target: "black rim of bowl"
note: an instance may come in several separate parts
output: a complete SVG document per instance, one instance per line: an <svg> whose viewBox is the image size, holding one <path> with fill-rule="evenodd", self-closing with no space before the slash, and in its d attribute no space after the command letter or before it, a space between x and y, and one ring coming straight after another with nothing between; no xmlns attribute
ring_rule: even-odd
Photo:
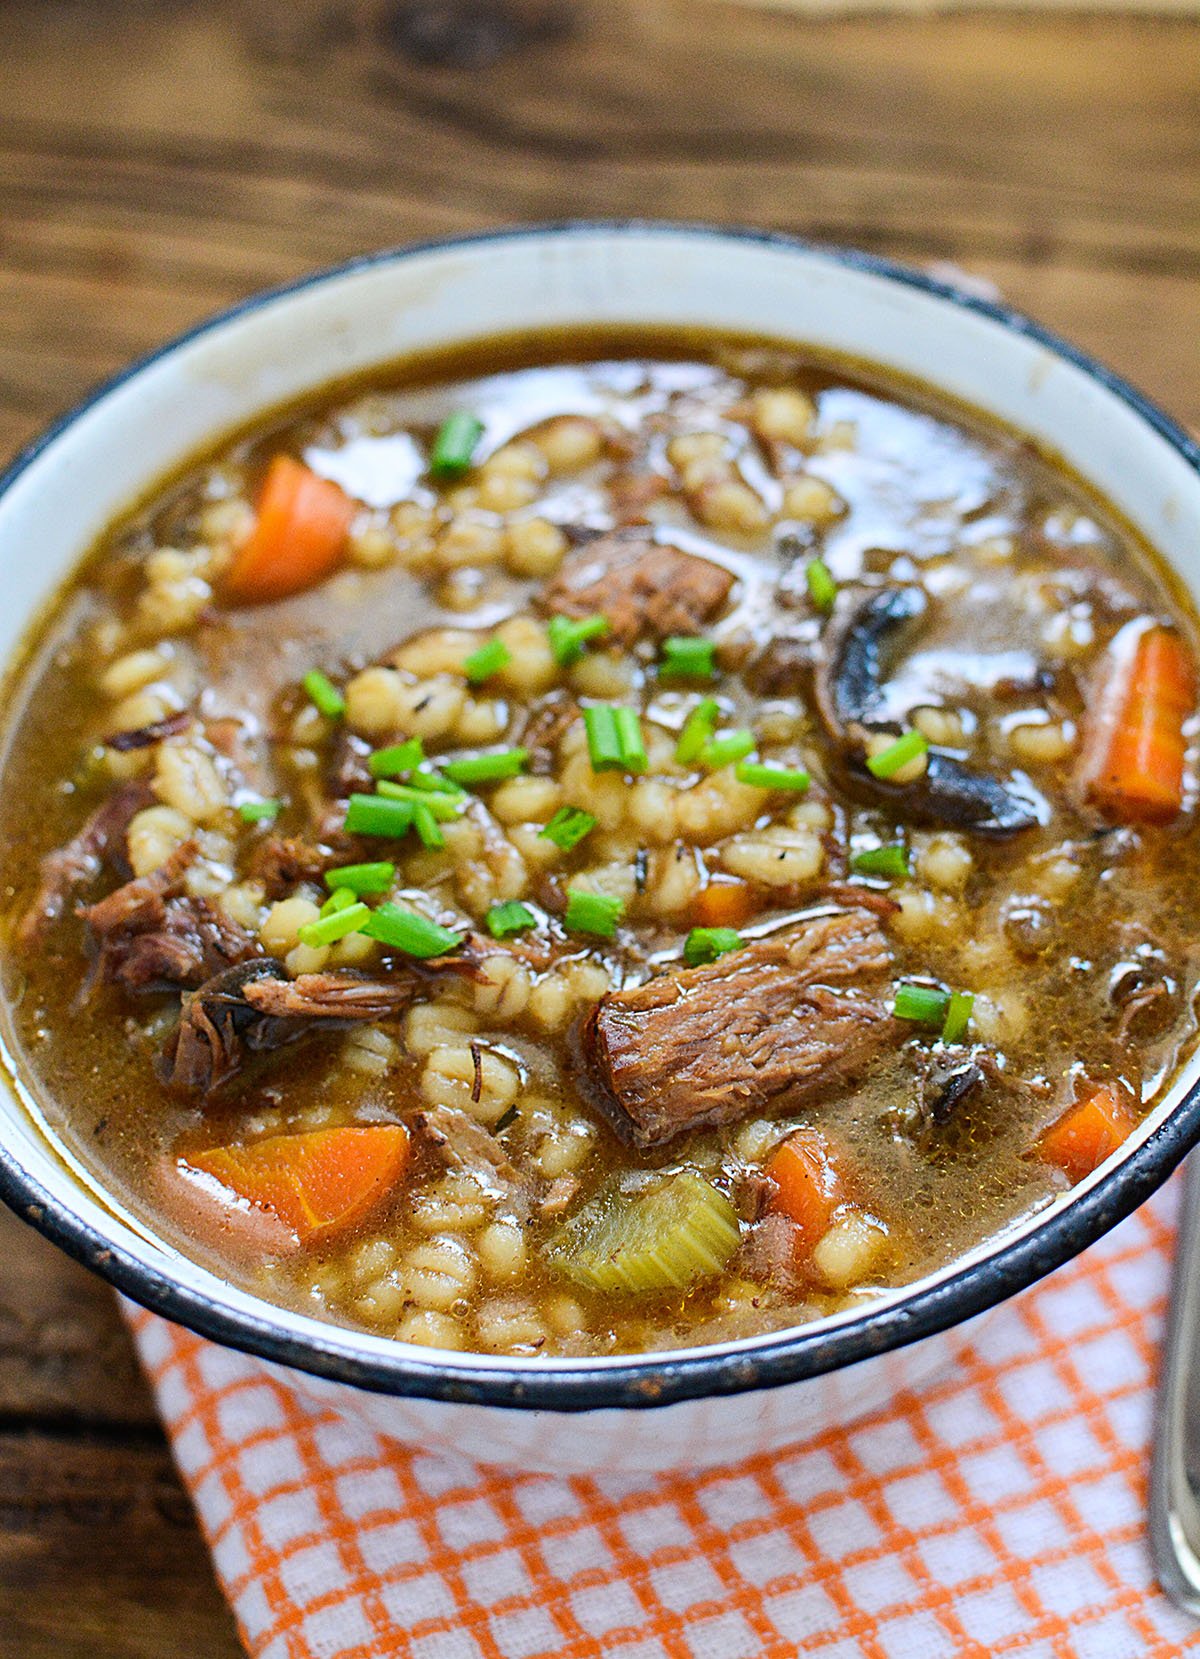
<svg viewBox="0 0 1200 1659"><path fill-rule="evenodd" d="M49 1239L143 1306L221 1344L320 1377L386 1395L529 1410L579 1411L662 1407L676 1402L783 1386L847 1367L956 1326L1026 1288L1086 1248L1155 1192L1200 1137L1200 1091L1194 1086L1146 1140L1107 1178L989 1254L835 1326L803 1326L760 1340L746 1352L698 1348L671 1355L632 1356L618 1363L557 1362L554 1369L496 1361L468 1367L447 1353L425 1359L407 1351L383 1355L354 1352L355 1333L331 1323L314 1336L287 1330L287 1310L276 1309L276 1319L232 1310L210 1294L188 1287L115 1245L27 1174L8 1147L0 1145L0 1198ZM881 257L774 232L699 223L615 220L532 225L426 241L366 255L250 297L167 342L95 389L19 454L0 478L1 497L62 432L118 387L188 343L290 295L358 271L452 249L531 239L602 235L674 235L694 243L709 239L777 247L914 288L1036 342L1088 375L1132 410L1200 475L1200 447L1145 397L1107 367L1018 312Z"/></svg>

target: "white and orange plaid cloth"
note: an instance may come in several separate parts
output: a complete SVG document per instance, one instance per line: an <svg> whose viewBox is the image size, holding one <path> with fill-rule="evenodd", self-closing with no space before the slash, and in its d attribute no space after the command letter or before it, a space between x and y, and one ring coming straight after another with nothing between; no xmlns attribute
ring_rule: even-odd
<svg viewBox="0 0 1200 1659"><path fill-rule="evenodd" d="M562 1478L491 1471L381 1441L361 1425L307 1404L250 1361L135 1309L136 1338L248 1651L260 1659L771 1659L994 1659L1165 1659L1200 1651L1200 1630L1171 1607L1153 1582L1145 1538L1149 1430L1177 1195L1177 1182L1076 1262L998 1313L952 1375L874 1418L731 1468L685 1477Z"/></svg>

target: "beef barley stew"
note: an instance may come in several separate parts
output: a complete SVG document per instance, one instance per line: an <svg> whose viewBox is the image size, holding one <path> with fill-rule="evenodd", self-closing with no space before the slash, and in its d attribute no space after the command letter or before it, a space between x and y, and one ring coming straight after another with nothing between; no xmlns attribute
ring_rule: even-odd
<svg viewBox="0 0 1200 1659"><path fill-rule="evenodd" d="M267 1298L408 1342L513 1355L588 1355L711 1342L811 1321L929 1273L1049 1202L1115 1151L1194 1045L1200 859L1193 776L1195 622L1155 556L1048 456L924 390L770 343L696 335L580 335L497 341L331 391L200 458L103 537L33 643L10 696L0 809L7 870L3 963L10 1034L55 1132L123 1204L190 1253Z"/></svg>

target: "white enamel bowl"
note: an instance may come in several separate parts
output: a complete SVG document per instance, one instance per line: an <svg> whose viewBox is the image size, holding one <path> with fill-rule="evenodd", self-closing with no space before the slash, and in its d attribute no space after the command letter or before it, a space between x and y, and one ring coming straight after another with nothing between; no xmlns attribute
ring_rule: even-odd
<svg viewBox="0 0 1200 1659"><path fill-rule="evenodd" d="M1194 595L1200 588L1200 456L1179 429L1116 378L1020 317L879 261L765 235L634 223L523 230L385 253L254 300L176 341L109 385L44 437L0 481L0 660L12 659L28 626L105 523L210 440L326 383L419 350L543 325L680 324L765 334L850 354L933 383L1059 452L1159 548ZM531 1469L678 1468L729 1461L852 1420L944 1363L966 1339L964 1324L1074 1255L1157 1188L1200 1133L1197 1059L1111 1163L1029 1222L940 1273L857 1312L797 1332L648 1357L526 1361L430 1352L318 1322L264 1303L190 1261L115 1208L49 1138L19 1077L0 1079L0 1193L22 1216L139 1301L223 1343L251 1351L387 1435Z"/></svg>

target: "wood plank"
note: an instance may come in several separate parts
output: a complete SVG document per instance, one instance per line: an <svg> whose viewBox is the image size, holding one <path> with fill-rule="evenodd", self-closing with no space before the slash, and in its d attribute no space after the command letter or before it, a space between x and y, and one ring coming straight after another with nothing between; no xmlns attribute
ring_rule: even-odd
<svg viewBox="0 0 1200 1659"><path fill-rule="evenodd" d="M196 1659L233 1659L241 1652L231 1615L211 1583L211 1568L190 1507L159 1437L137 1431L102 1438L33 1432L0 1435L0 1651L17 1659L166 1659L175 1654Z"/></svg>

